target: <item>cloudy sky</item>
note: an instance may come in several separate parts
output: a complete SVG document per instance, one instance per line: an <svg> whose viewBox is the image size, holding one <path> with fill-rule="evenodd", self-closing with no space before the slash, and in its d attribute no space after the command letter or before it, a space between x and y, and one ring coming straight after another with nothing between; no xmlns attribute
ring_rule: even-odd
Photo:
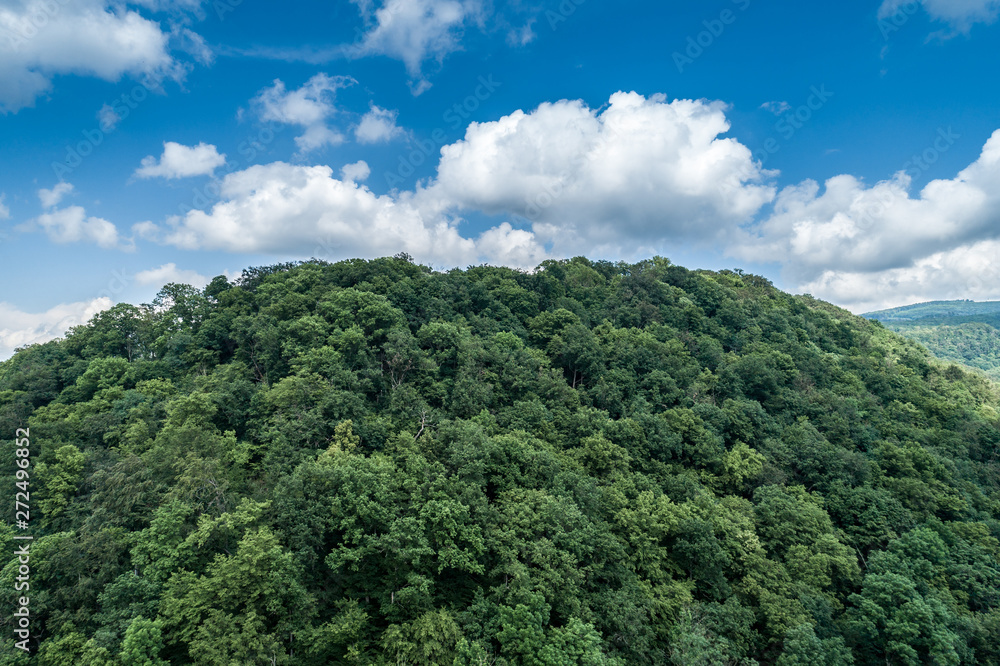
<svg viewBox="0 0 1000 666"><path fill-rule="evenodd" d="M857 312L947 297L1000 300L1000 94L994 81L1000 68L1000 0L851 1L808 5L787 0L631 1L583 0L343 0L278 4L255 0L0 0L0 359L18 345L45 340L116 302L148 303L166 281L204 285L215 275L235 276L245 267L313 257L329 260L405 253L441 269L487 262L529 268L548 258L576 256L633 260L658 254L692 268L741 268L767 276L787 291L812 294Z"/></svg>

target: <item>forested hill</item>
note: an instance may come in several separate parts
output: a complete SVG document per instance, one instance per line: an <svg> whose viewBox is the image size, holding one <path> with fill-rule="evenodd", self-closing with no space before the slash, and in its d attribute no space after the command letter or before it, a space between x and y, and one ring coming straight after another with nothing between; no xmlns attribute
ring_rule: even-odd
<svg viewBox="0 0 1000 666"><path fill-rule="evenodd" d="M976 302L967 300L931 302L865 314L864 317L879 320L888 328L927 347L936 357L982 371L995 380L1000 382L1000 302Z"/></svg>
<svg viewBox="0 0 1000 666"><path fill-rule="evenodd" d="M892 323L915 322L922 320L959 318L963 317L980 320L987 320L1000 318L1000 302L993 301L985 302L978 302L970 300L956 300L954 301L936 301L895 308L868 313L862 316L872 319L876 319L884 323Z"/></svg>
<svg viewBox="0 0 1000 666"><path fill-rule="evenodd" d="M438 273L403 258L254 268L232 283L219 276L204 291L170 284L150 307L116 306L61 340L23 350L0 367L3 496L14 505L15 428L31 426L31 657L14 648L11 612L16 603L13 527L0 527L2 664L76 665L137 664L752 665L1000 664L1000 405L995 384L929 357L928 353L880 325L808 297L790 297L754 275L689 271L658 258L633 265L586 261L547 262L532 274L488 266Z"/></svg>

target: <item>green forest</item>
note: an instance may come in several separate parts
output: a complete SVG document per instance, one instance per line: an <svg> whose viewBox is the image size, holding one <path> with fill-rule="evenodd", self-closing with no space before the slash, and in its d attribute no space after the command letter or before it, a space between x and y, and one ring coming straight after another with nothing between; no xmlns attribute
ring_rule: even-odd
<svg viewBox="0 0 1000 666"><path fill-rule="evenodd" d="M870 313L863 316L881 321L886 327L924 346L938 358L981 371L996 381L1000 381L1000 302L948 301L937 301Z"/></svg>
<svg viewBox="0 0 1000 666"><path fill-rule="evenodd" d="M957 300L953 301L934 301L872 312L862 315L868 318L876 319L884 323L893 323L914 322L919 320L959 318L964 318L987 321L1000 318L1000 302L994 301L978 302L970 300Z"/></svg>
<svg viewBox="0 0 1000 666"><path fill-rule="evenodd" d="M922 322L910 325L887 324L888 328L924 346L939 358L982 371L996 381L1000 381L1000 329L987 323L978 322L956 323L949 322L935 323Z"/></svg>
<svg viewBox="0 0 1000 666"><path fill-rule="evenodd" d="M403 664L527 666L751 666L1000 665L1000 392L988 378L937 358L884 326L810 297L785 295L761 277L737 271L690 271L660 257L633 264L578 259L545 262L532 272L485 266L439 272L401 255L377 260L313 261L248 269L237 279L215 278L204 290L171 283L148 306L118 305L55 341L23 349L0 366L0 430L4 431L0 483L10 510L0 528L1 665L84 666ZM21 467L13 439L18 428L30 429L31 591L18 593L14 499ZM31 654L15 647L13 608L30 596Z"/></svg>

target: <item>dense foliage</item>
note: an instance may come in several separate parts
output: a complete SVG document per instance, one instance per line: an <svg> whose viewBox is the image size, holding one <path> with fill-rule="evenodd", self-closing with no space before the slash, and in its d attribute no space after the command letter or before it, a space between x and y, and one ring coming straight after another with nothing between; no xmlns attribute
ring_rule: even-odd
<svg viewBox="0 0 1000 666"><path fill-rule="evenodd" d="M938 358L981 371L1000 382L1000 302L944 301L920 304L872 313L863 316L881 321L888 328L924 346Z"/></svg>
<svg viewBox="0 0 1000 666"><path fill-rule="evenodd" d="M935 324L921 322L919 325L887 325L887 327L924 346L938 358L982 371L996 381L1000 381L1000 329L987 323L975 322L956 324L947 323Z"/></svg>
<svg viewBox="0 0 1000 666"><path fill-rule="evenodd" d="M821 302L778 292L765 279L736 272L692 272L659 258L633 265L577 260L546 263L532 274L490 266L436 273L405 258L251 268L233 284L220 276L203 290L170 284L149 307L118 305L61 340L23 350L0 367L0 429L30 426L33 452L32 650L28 658L3 641L0 664L310 664L741 665L1000 664L1000 399L990 381L933 360L926 351L881 326ZM0 570L0 604L13 609L16 562ZM14 497L12 447L7 445L1 462L4 497ZM0 525L2 552L13 552L13 528Z"/></svg>

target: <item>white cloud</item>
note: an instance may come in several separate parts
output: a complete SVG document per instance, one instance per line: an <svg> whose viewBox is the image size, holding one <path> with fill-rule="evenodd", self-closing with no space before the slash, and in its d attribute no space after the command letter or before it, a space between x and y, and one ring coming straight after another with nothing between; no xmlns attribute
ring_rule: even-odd
<svg viewBox="0 0 1000 666"><path fill-rule="evenodd" d="M387 142L405 134L404 130L396 125L398 111L384 109L373 104L370 109L363 117L355 129L355 136L357 141L362 144L370 144Z"/></svg>
<svg viewBox="0 0 1000 666"><path fill-rule="evenodd" d="M514 46L525 46L534 41L537 35L532 28L536 19L532 18L525 23L521 28L511 28L508 33L507 43Z"/></svg>
<svg viewBox="0 0 1000 666"><path fill-rule="evenodd" d="M28 223L28 226L35 225L42 228L50 240L56 243L63 244L78 242L85 242L94 243L103 248L113 248L119 246L119 238L115 225L105 219L87 216L84 208L77 206L72 206L62 209L56 209L41 215Z"/></svg>
<svg viewBox="0 0 1000 666"><path fill-rule="evenodd" d="M577 101L561 101L468 127L464 139L442 148L436 176L412 189L379 196L362 183L371 175L367 162L345 165L337 178L328 166L260 165L227 175L221 183L220 201L208 211L192 211L161 226L146 222L133 228L139 236L182 248L329 258L388 255L401 251L442 267L486 261L531 268L547 257L583 254L628 258L665 250L684 242L712 244L743 260L781 264L788 284L859 311L931 298L1000 297L993 287L1000 279L983 279L1000 261L1000 130L986 142L978 159L952 179L934 180L914 194L911 182L928 168L916 162L887 180L869 186L850 174L833 177L822 186L810 180L776 192L768 173L737 140L723 137L729 128L723 104L617 92L599 111ZM466 214L506 217L477 236L460 233ZM959 137L943 130L922 156L941 155ZM774 203L762 220L757 218L768 203Z"/></svg>
<svg viewBox="0 0 1000 666"><path fill-rule="evenodd" d="M986 143L979 159L950 180L933 180L916 196L911 195L912 174L902 170L892 178L869 187L853 176L843 175L829 179L822 190L816 182L808 181L782 190L776 200L773 215L746 236L737 239L731 250L734 255L757 261L772 261L779 257L790 280L807 284L831 269L852 273L877 272L910 266L914 259L957 248L967 243L1000 236L1000 134L999 129ZM947 149L946 131L939 136L939 149Z"/></svg>
<svg viewBox="0 0 1000 666"><path fill-rule="evenodd" d="M534 268L547 259L552 258L532 232L513 228L510 223L505 222L482 233L476 242L478 255L506 265L527 268Z"/></svg>
<svg viewBox="0 0 1000 666"><path fill-rule="evenodd" d="M209 211L192 211L160 228L148 222L133 228L136 234L187 249L315 256L373 256L404 251L424 260L447 266L483 260L532 267L551 253L562 256L575 253L641 254L677 240L715 241L731 232L773 198L775 192L745 146L719 135L729 130L722 104L684 100L667 103L664 98L618 93L601 113L578 102L549 103L530 113L517 112L495 122L470 125L463 141L444 147L437 178L413 190L379 196L358 183L368 166L348 165L339 181L327 166L297 167L282 163L251 167L223 178L219 202ZM462 210L513 218L471 239L459 234ZM518 229L511 221L531 217L531 229Z"/></svg>
<svg viewBox="0 0 1000 666"><path fill-rule="evenodd" d="M140 178L148 178L161 177L169 179L175 179L213 174L216 169L224 165L226 161L226 154L219 154L215 145L200 143L196 146L190 147L173 142L164 142L164 151L159 160L153 156L148 156L142 160L140 168L136 170L135 175Z"/></svg>
<svg viewBox="0 0 1000 666"><path fill-rule="evenodd" d="M791 109L791 105L786 101L770 101L761 105L760 108L768 111L777 116L779 116L787 111Z"/></svg>
<svg viewBox="0 0 1000 666"><path fill-rule="evenodd" d="M369 177L371 173L370 167L364 160L351 164L345 165L341 170L342 179L349 182L358 183L366 181Z"/></svg>
<svg viewBox="0 0 1000 666"><path fill-rule="evenodd" d="M858 314L891 307L935 300L971 299L976 300L1000 300L1000 243L996 240L984 240L920 258L910 266L873 272L826 271L816 279L800 286L800 290L841 305Z"/></svg>
<svg viewBox="0 0 1000 666"><path fill-rule="evenodd" d="M314 76L297 90L287 91L284 82L276 79L272 86L261 91L253 101L258 110L260 117L264 120L299 126L305 129L305 133L294 140L303 154L328 145L338 145L345 140L343 135L338 131L329 127L326 122L338 112L335 103L336 91L347 87L356 83L352 78L343 76L332 77L322 73Z"/></svg>
<svg viewBox="0 0 1000 666"><path fill-rule="evenodd" d="M10 218L10 211L8 207L4 204L5 196L4 194L0 194L0 220L5 220Z"/></svg>
<svg viewBox="0 0 1000 666"><path fill-rule="evenodd" d="M101 130L106 133L114 130L123 118L115 111L113 107L107 104L104 104L97 114Z"/></svg>
<svg viewBox="0 0 1000 666"><path fill-rule="evenodd" d="M349 56L386 55L403 61L412 80L411 85L414 94L420 94L431 86L422 73L424 62L431 60L441 63L448 54L459 50L464 27L470 22L481 23L485 12L480 0L384 0L379 8L372 13L372 0L352 0L360 9L363 16L372 23L372 27L364 36L360 43L348 50Z"/></svg>
<svg viewBox="0 0 1000 666"><path fill-rule="evenodd" d="M436 175L411 190L378 195L363 184L371 170L363 161L342 167L339 179L328 166L260 165L227 175L221 183L220 201L208 211L193 211L159 225L146 222L133 228L138 236L183 248L288 256L335 258L394 254L403 251L441 267L485 261L529 268L550 257L582 254L628 258L662 251L686 242L713 245L740 259L782 264L787 284L860 311L932 298L997 298L1000 279L984 279L1000 260L1000 130L986 142L979 158L952 179L934 180L914 194L911 183L929 167L915 162L890 179L869 186L850 174L833 177L822 186L810 180L775 192L772 177L737 140L723 136L730 130L723 103L617 93L598 111L579 101L558 101L528 112L517 111L494 122L470 124L463 140L442 147ZM461 233L466 214L506 217L476 236ZM958 137L944 129L922 156L929 161L950 148Z"/></svg>
<svg viewBox="0 0 1000 666"><path fill-rule="evenodd" d="M104 219L92 216L88 217L84 208L80 206L71 206L61 209L57 208L66 196L74 191L74 186L66 182L59 182L51 189L39 189L37 194L45 213L19 227L22 231L40 227L52 241L61 244L80 242L94 243L103 248L113 248L119 246L119 236L114 224ZM124 244L121 249L128 249L128 244Z"/></svg>
<svg viewBox="0 0 1000 666"><path fill-rule="evenodd" d="M203 65L211 65L214 60L215 55L203 37L187 28L177 28L171 33L171 37L176 44L177 49L189 54L199 63Z"/></svg>
<svg viewBox="0 0 1000 666"><path fill-rule="evenodd" d="M34 105L36 99L51 90L53 77L62 74L93 76L108 81L117 81L124 75L145 76L154 84L166 77L181 79L186 69L170 55L169 35L163 32L158 24L116 2L105 0L75 0L71 2L50 2L46 0L24 0L0 4L0 68L0 113L14 112Z"/></svg>
<svg viewBox="0 0 1000 666"><path fill-rule="evenodd" d="M60 182L54 186L51 190L47 189L40 189L37 194L44 209L48 209L53 208L58 205L67 194L71 193L74 189L72 184L65 182Z"/></svg>
<svg viewBox="0 0 1000 666"><path fill-rule="evenodd" d="M134 235L146 240L158 241L161 235L161 231L160 227L151 221L145 221L143 222L137 223L132 226L132 231Z"/></svg>
<svg viewBox="0 0 1000 666"><path fill-rule="evenodd" d="M912 180L928 165L913 163L890 179L868 186L854 176L842 175L829 179L823 188L811 180L782 190L776 199L773 215L734 236L727 252L744 260L780 263L787 282L794 288L861 312L929 300L962 298L1000 299L1000 129L987 140L978 159L951 179L932 180L918 193L911 193ZM940 132L934 151L943 151L955 137L949 130Z"/></svg>
<svg viewBox="0 0 1000 666"><path fill-rule="evenodd" d="M45 312L39 313L31 313L25 312L7 303L0 302L0 322L4 322L0 328L0 360L4 360L12 356L16 348L27 345L46 342L61 336L74 326L84 324L97 314L112 307L113 303L109 298L101 297L90 301L58 305Z"/></svg>
<svg viewBox="0 0 1000 666"><path fill-rule="evenodd" d="M917 5L921 4L931 18L947 23L956 30L964 33L969 31L975 23L993 23L1000 15L1000 0L918 0ZM910 13L915 0L884 0L879 11L879 18L883 20L892 18L902 12Z"/></svg>
<svg viewBox="0 0 1000 666"><path fill-rule="evenodd" d="M516 214L532 220L534 233L544 242L551 242L557 254L596 250L609 253L638 252L675 240L715 241L749 218L774 197L774 189L766 182L769 174L753 161L750 150L734 139L721 137L729 128L722 103L679 99L668 103L663 95L646 98L635 93L615 93L603 111L592 110L579 100L544 104L530 114L518 111L494 122L470 125L463 141L443 147L437 180L427 188L440 200L491 214Z"/></svg>
<svg viewBox="0 0 1000 666"><path fill-rule="evenodd" d="M229 174L222 180L221 201L208 212L192 210L182 218L172 218L163 233L162 241L186 249L211 249L245 253L325 255L335 252L338 257L387 255L405 251L412 255L450 265L476 259L474 242L461 237L451 221L424 208L409 195L398 198L376 195L363 186L333 178L332 169L326 166L295 166L279 162L274 164L252 166L246 170ZM141 230L148 236L151 230L147 227Z"/></svg>
<svg viewBox="0 0 1000 666"><path fill-rule="evenodd" d="M201 289L210 283L211 279L200 274L196 271L178 269L175 263L171 262L156 268L136 273L135 279L139 285L152 285L160 287L170 283L187 284Z"/></svg>

